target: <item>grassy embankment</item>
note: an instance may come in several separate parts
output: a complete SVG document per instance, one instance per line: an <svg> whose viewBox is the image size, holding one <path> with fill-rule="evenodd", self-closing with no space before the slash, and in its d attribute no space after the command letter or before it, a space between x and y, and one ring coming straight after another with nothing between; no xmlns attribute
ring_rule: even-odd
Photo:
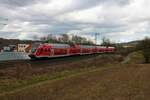
<svg viewBox="0 0 150 100"><path fill-rule="evenodd" d="M52 80L50 80L21 89L10 92L12 93L7 93L4 95L0 97L1 100L30 100L149 100L150 98L149 94L150 92L150 78L149 80L150 72L150 67L148 64L147 66L143 65L134 65L130 66L120 65L122 66L121 68L118 64L117 66L112 66L108 67L98 68L91 70L86 70L86 71L70 75Z"/></svg>
<svg viewBox="0 0 150 100"><path fill-rule="evenodd" d="M122 63L129 64L139 64L144 63L144 58L141 52L142 51L137 51L139 52L134 52L129 54Z"/></svg>
<svg viewBox="0 0 150 100"><path fill-rule="evenodd" d="M114 59L119 60L120 58L109 57L109 58L106 56L102 56L100 57L94 58L90 58L85 60L69 62L67 64L63 63L62 63L58 65L50 65L49 67L48 63L46 66L42 66L43 64L40 65L36 67L29 64L24 64L20 63L15 65L17 67L13 67L2 69L0 71L0 95L9 92L23 88L27 86L30 86L38 83L41 82L49 80L59 79L64 77L76 74L83 72L90 71L98 67L103 67L107 65L103 62L106 62L107 59L110 63L119 63L115 61L114 60Z"/></svg>
<svg viewBox="0 0 150 100"><path fill-rule="evenodd" d="M1 82L0 88L4 87L7 89L1 89L2 92L0 94L0 100L149 100L150 98L149 93L150 95L150 78L149 80L150 72L150 65L146 65L142 64L138 65L136 64L119 64L119 62L115 62L113 55L109 58L105 59L105 57L99 59L99 58L92 60L78 62L66 65L72 67L70 68L66 67L60 70L58 66L53 73L49 72L43 75L44 74L31 75L30 78L26 77L22 79L18 78L20 79L14 77L9 80L11 80L14 78L17 83L22 85L21 86L15 85L16 83L5 82L11 84L3 87ZM11 86L17 86L12 88L11 87ZM134 56L130 56L131 59ZM110 64L105 64L106 62ZM74 67L77 66L79 67Z"/></svg>

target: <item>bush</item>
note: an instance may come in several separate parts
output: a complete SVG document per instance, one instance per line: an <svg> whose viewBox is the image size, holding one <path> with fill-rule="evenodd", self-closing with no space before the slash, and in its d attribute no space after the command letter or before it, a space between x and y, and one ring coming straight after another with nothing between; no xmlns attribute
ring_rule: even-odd
<svg viewBox="0 0 150 100"><path fill-rule="evenodd" d="M149 63L150 55L150 38L146 37L145 39L140 42L137 46L138 49L142 51L142 55L144 56L145 62L145 63Z"/></svg>

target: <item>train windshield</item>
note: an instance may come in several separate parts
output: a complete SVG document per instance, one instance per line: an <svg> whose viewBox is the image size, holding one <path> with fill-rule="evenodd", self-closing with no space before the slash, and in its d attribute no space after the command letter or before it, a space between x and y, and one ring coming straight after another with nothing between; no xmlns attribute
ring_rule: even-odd
<svg viewBox="0 0 150 100"><path fill-rule="evenodd" d="M36 50L40 44L33 44L32 46L31 53L35 53Z"/></svg>

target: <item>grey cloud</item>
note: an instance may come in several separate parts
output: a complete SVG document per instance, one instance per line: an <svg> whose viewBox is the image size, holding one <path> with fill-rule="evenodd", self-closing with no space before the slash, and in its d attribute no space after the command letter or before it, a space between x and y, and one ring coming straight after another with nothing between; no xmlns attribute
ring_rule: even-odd
<svg viewBox="0 0 150 100"><path fill-rule="evenodd" d="M71 4L73 5L71 5L68 7L67 7L66 11L65 11L61 13L68 12L75 11L87 9L100 5L110 6L117 5L121 6L128 5L129 4L131 0L73 0L75 1Z"/></svg>
<svg viewBox="0 0 150 100"><path fill-rule="evenodd" d="M109 34L116 34L111 38L117 39L115 38L123 37L122 35L118 35L119 32L125 32L131 29L130 25L133 23L136 28L136 23L140 21L141 23L149 20L148 18L140 19L134 18L136 19L132 18L127 22L129 23L125 23L122 21L122 17L120 12L116 13L113 14L113 11L115 11L115 7L114 8L114 10L113 10L104 9L111 7L109 6L117 6L118 9L122 7L127 7L123 5L129 5L131 0L73 0L72 4L66 6L62 9L59 10L55 12L55 9L49 10L47 12L41 11L37 11L33 10L32 5L36 3L43 4L43 8L45 3L47 2L51 3L51 0L4 0L0 0L0 10L4 12L0 13L1 18L0 19L3 19L8 18L7 24L13 28L15 24L20 27L15 27L16 29L23 28L21 29L23 30L14 32L9 31L5 32L1 31L4 27L5 26L1 27L0 25L0 37L9 38L23 38L27 39L32 38L36 35L42 36L50 33L57 34L71 32L75 31L74 30L80 34L83 33L81 34L89 33L89 34L97 32L101 33L101 36L112 36ZM81 12L85 9L90 9L98 6L102 7L106 15L103 15L104 13L98 13L95 15L102 17L109 16L109 18L104 18L104 21L99 21L95 22L89 21L88 20L84 22L80 21L72 20L69 19L59 20L59 16L60 18L62 14L63 15L67 16L68 13L76 12L81 11ZM150 24L145 30L144 32L148 34ZM25 26L24 23L29 23ZM26 8L26 10L25 10L21 8ZM88 16L85 13L85 17ZM139 33L142 34L141 30ZM53 11L52 13L49 11ZM111 13L108 12L111 11ZM93 20L92 17L91 20Z"/></svg>
<svg viewBox="0 0 150 100"><path fill-rule="evenodd" d="M103 0L105 1L102 0L103 2L111 5L115 4L118 5L122 6L123 5L128 5L129 4L131 0Z"/></svg>
<svg viewBox="0 0 150 100"><path fill-rule="evenodd" d="M108 4L113 5L125 5L129 4L131 0L73 0L75 1L71 4L73 5L70 5L68 11L69 9L72 10L77 10L80 9L78 10L90 8L92 7L96 7L94 6L98 5Z"/></svg>
<svg viewBox="0 0 150 100"><path fill-rule="evenodd" d="M39 0L0 0L0 4L8 7L12 6L13 7L19 7L28 5L32 5L32 4L37 2Z"/></svg>
<svg viewBox="0 0 150 100"><path fill-rule="evenodd" d="M0 31L0 37L5 38L9 38L9 39L13 38L13 39L18 37L19 33L15 32L4 32Z"/></svg>

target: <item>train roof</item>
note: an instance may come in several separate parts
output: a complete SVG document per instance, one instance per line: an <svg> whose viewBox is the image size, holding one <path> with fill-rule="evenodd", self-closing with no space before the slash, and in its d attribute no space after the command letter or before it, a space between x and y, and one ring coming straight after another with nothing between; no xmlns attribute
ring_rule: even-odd
<svg viewBox="0 0 150 100"><path fill-rule="evenodd" d="M52 46L61 47L70 47L70 45L66 44L56 44L55 43L51 44Z"/></svg>
<svg viewBox="0 0 150 100"><path fill-rule="evenodd" d="M116 47L107 47L113 49Z"/></svg>
<svg viewBox="0 0 150 100"><path fill-rule="evenodd" d="M101 48L106 48L106 46L95 46Z"/></svg>
<svg viewBox="0 0 150 100"><path fill-rule="evenodd" d="M49 46L55 48L68 48L72 46L73 45L66 44L52 43L46 43L39 45L42 46ZM116 47L110 47L102 46L98 45L100 46L96 45L83 45L73 44L76 45L82 48L93 48L97 47L98 48L112 48L112 49Z"/></svg>
<svg viewBox="0 0 150 100"><path fill-rule="evenodd" d="M46 43L48 44L43 44L43 45L52 47L53 48L69 48L71 46L67 44L63 44L51 43L52 44Z"/></svg>

